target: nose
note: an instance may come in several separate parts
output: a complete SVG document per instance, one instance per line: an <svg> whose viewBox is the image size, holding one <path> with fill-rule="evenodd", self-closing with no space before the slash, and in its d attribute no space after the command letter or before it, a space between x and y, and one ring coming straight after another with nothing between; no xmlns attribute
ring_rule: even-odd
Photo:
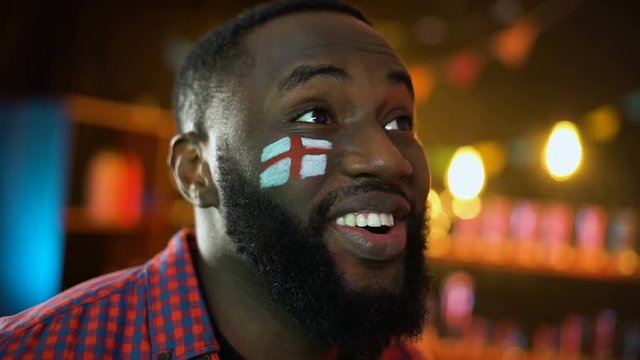
<svg viewBox="0 0 640 360"><path fill-rule="evenodd" d="M351 177L374 177L389 182L394 182L411 176L413 172L413 168L411 164L404 156L390 138L386 131L377 124L373 124L365 128L361 128L356 131L352 132L346 142L345 150L340 163L341 172L345 175Z"/></svg>

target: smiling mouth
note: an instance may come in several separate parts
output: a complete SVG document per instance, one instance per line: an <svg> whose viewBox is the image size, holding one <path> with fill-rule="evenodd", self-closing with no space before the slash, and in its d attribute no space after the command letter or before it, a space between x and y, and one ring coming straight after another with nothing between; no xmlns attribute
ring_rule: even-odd
<svg viewBox="0 0 640 360"><path fill-rule="evenodd" d="M411 206L406 197L395 192L375 189L371 191L363 191L341 197L331 205L327 213L328 227L328 237L353 257L362 260L388 261L400 258L404 252L407 241L407 226L406 221L411 211Z"/></svg>
<svg viewBox="0 0 640 360"><path fill-rule="evenodd" d="M339 217L335 221L337 225L349 227L360 228L375 234L387 234L394 225L394 218L392 213L349 213Z"/></svg>

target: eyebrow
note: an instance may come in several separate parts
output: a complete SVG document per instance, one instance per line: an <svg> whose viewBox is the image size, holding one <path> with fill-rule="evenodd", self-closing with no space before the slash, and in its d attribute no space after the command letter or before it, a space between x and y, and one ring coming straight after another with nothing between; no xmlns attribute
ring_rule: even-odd
<svg viewBox="0 0 640 360"><path fill-rule="evenodd" d="M387 75L387 80L392 84L402 84L406 87L410 94L412 98L415 98L414 88L412 82L410 75L406 72L401 70L393 71Z"/></svg>
<svg viewBox="0 0 640 360"><path fill-rule="evenodd" d="M277 88L279 93L290 92L317 77L331 77L344 82L351 81L351 76L344 70L338 67L332 65L324 64L317 65L313 64L306 64L297 67L293 70L285 77L280 81ZM391 85L401 84L405 86L413 98L415 97L414 90L411 78L407 72L400 70L390 72L387 76L387 80Z"/></svg>
<svg viewBox="0 0 640 360"><path fill-rule="evenodd" d="M347 82L351 80L351 76L343 69L330 65L315 65L308 64L297 67L278 83L278 92L289 92L299 87L317 77L331 77L344 82Z"/></svg>

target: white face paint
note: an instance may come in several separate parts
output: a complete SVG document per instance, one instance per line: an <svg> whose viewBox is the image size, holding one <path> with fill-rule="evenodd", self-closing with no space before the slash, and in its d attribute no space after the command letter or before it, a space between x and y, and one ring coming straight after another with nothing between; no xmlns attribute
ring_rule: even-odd
<svg viewBox="0 0 640 360"><path fill-rule="evenodd" d="M294 135L282 138L266 146L263 150L261 155L262 169L260 176L260 187L265 188L283 185L290 179L302 179L311 177L324 175L326 171L327 157L327 153L332 147L332 143L326 140L307 138Z"/></svg>

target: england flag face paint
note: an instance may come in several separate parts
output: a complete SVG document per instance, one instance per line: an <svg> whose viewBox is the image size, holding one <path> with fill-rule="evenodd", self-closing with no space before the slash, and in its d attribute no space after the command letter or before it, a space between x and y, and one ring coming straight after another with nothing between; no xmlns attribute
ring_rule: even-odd
<svg viewBox="0 0 640 360"><path fill-rule="evenodd" d="M262 150L261 161L260 188L266 188L283 185L288 181L324 175L326 171L327 155L328 151L332 148L332 143L327 140L308 138L292 135L280 139L268 145Z"/></svg>

